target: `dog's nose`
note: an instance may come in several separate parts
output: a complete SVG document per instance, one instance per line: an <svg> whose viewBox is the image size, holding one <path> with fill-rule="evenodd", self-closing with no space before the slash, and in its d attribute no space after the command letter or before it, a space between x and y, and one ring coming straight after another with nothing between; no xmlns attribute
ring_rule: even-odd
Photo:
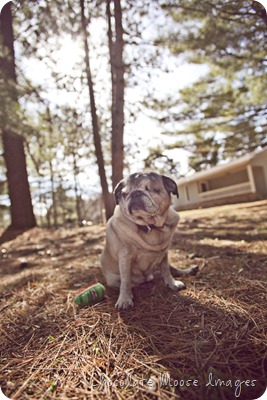
<svg viewBox="0 0 267 400"><path fill-rule="evenodd" d="M144 193L140 190L136 190L132 192L131 197L133 199L140 198L143 194Z"/></svg>

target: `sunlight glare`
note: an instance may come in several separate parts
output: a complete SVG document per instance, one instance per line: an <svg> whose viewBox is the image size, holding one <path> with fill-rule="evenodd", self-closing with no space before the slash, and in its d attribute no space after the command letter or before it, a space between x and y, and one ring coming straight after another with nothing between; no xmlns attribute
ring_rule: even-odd
<svg viewBox="0 0 267 400"><path fill-rule="evenodd" d="M57 59L57 67L60 72L67 75L71 73L74 68L76 63L80 60L83 55L82 43L77 42L79 41L74 41L70 36L66 36L61 42L62 43L61 48L57 51L56 55Z"/></svg>

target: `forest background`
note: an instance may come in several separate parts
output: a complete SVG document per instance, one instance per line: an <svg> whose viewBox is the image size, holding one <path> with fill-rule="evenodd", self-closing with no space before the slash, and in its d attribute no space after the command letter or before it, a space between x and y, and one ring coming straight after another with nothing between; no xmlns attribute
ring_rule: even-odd
<svg viewBox="0 0 267 400"><path fill-rule="evenodd" d="M176 178L213 166L267 145L267 60L266 56L267 22L266 10L260 3L253 1L204 0L201 4L197 0L165 1L81 0L73 1L14 1L3 7L0 19L0 132L1 136L0 179L0 226L18 229L26 229L36 225L54 227L103 221L102 207L107 219L112 215L114 204L111 192L123 175L144 168L152 168Z"/></svg>

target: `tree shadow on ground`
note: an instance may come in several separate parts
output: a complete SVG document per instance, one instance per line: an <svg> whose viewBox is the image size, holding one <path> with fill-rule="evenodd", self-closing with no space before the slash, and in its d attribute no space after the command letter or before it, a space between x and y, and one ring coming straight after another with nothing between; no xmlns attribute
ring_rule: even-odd
<svg viewBox="0 0 267 400"><path fill-rule="evenodd" d="M14 229L11 227L9 227L4 230L5 231L0 231L1 236L0 237L0 245L13 240L17 238L17 237L21 235L25 232L29 230L30 229L23 229L17 230L19 229Z"/></svg>
<svg viewBox="0 0 267 400"><path fill-rule="evenodd" d="M159 287L144 286L135 291L135 309L121 313L123 320L128 326L130 331L138 332L147 345L147 353L151 355L153 361L161 364L168 373L155 378L155 386L160 385L173 388L184 399L223 400L237 397L244 400L251 400L263 393L266 386L266 350L263 343L256 340L258 329L257 324L254 319L227 301L219 303L213 298L214 293L205 292L205 297L200 296L196 302L192 293L173 294L160 284ZM197 386L192 385L194 380L198 381ZM149 298L144 300L145 295Z"/></svg>
<svg viewBox="0 0 267 400"><path fill-rule="evenodd" d="M142 379L143 385L138 393L138 387L129 387L129 394L136 390L137 396L147 399L159 399L226 400L236 398L243 400L251 400L259 397L265 387L266 360L265 355L266 347L261 339L257 316L252 317L242 309L223 302L217 302L213 294L206 291L204 296L192 287L181 293L175 293L166 288L160 280L146 284L134 289L135 308L121 312L113 309L119 292L108 288L105 301L93 307L78 308L74 305L69 293L59 285L46 287L33 285L21 303L17 297L16 310L8 310L2 324L1 351L2 376L0 382L3 392L14 400L24 398L35 399L47 389L46 398L71 398L75 392L75 398L89 397L93 390L101 398L118 398L106 386L103 393L103 379L116 379L115 370L132 379ZM49 382L56 382L55 390L49 389Z"/></svg>
<svg viewBox="0 0 267 400"><path fill-rule="evenodd" d="M176 235L175 234L176 239L180 236L188 240L202 240L207 238L217 240L244 241L248 243L267 240L267 202L261 202L261 204L246 204L245 207L240 206L240 209L234 207L225 209L224 208L217 210L209 209L204 216L200 213L199 215L195 213L188 217L183 218L181 214L181 218Z"/></svg>
<svg viewBox="0 0 267 400"><path fill-rule="evenodd" d="M43 398L49 399L75 398L79 399L92 397L116 399L125 398L195 400L225 400L237 398L244 400L251 400L260 396L266 386L266 355L265 328L266 298L263 282L266 281L264 243L259 241L253 248L253 242L236 245L213 240L209 242L201 241L216 231L202 228L201 238L189 229L175 233L172 249L170 253L179 268L181 259L188 264L196 263L202 267L197 276L183 279L187 285L187 291L174 293L167 289L161 281L151 282L134 289L134 308L120 313L114 308L119 292L108 288L104 301L92 307L78 308L73 301L77 288L89 286L96 281L104 282L97 260L103 243L103 230L71 233L51 237L47 235L36 241L44 247L27 255L30 262L36 262L31 270L41 274L34 280L28 280L1 295L1 368L0 385L4 393L15 400ZM115 388L110 383L129 376L143 381L144 385ZM27 250L24 246L17 249L15 241L10 250L9 265ZM19 270L14 263L13 267L19 277ZM242 240L242 228L238 231ZM37 248L31 243L32 250ZM198 383L193 385L195 379Z"/></svg>

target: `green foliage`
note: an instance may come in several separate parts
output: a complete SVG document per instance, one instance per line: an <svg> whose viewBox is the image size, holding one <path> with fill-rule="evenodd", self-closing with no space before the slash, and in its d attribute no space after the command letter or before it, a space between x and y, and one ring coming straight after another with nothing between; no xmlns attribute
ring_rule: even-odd
<svg viewBox="0 0 267 400"><path fill-rule="evenodd" d="M123 17L125 48L124 57L128 91L125 102L126 125L136 120L144 105L149 109L153 106L159 121L168 133L174 135L176 142L172 145L166 145L164 149L151 145L150 154L144 162L146 167L152 166L161 171L178 175L179 163L165 151L176 147L188 150L191 154L189 160L191 168L198 170L215 165L224 158L231 158L267 145L267 97L266 50L267 34L266 15L259 3L250 1L198 0L173 0L156 2L144 1L123 2ZM36 202L44 201L52 225L57 211L59 224L67 218L63 214L64 207L70 214L69 205L75 210L75 202L81 194L81 186L77 178L83 170L85 162L93 168L90 177L96 174L89 114L88 91L85 81L84 67L80 57L69 74L58 69L57 54L65 34L80 41L80 2L67 1L19 0L13 2L13 24L15 32L17 85L7 83L0 75L0 125L24 137L28 156L28 167L31 178L38 180L38 185L33 192ZM99 122L106 162L109 167L111 130L110 113L111 98L110 92L107 38L104 29L99 38L89 34ZM209 73L191 86L181 90L175 100L170 96L163 102L156 88L151 85L151 76L169 68L169 51L178 58L192 63L209 65ZM49 78L38 85L31 81L24 64L26 59L45 64L50 74ZM93 26L105 19L105 1L85 1L86 17ZM133 134L125 148L135 162L135 153L141 145ZM62 95L77 94L77 104L71 105L67 101L57 102L55 93L62 99ZM66 187L66 179L72 182L72 199L60 194ZM140 88L137 97L132 88ZM160 31L160 35L153 43L153 28L155 38ZM18 101L12 101L14 90ZM104 67L99 75L98 65ZM142 96L144 100L140 108Z"/></svg>
<svg viewBox="0 0 267 400"><path fill-rule="evenodd" d="M57 223L59 226L69 224L73 225L77 224L77 216L75 212L75 200L74 196L72 196L68 195L67 190L60 184L57 188L55 194L55 200L58 206L57 209ZM48 208L47 213L47 218L49 221L49 225L51 225L52 216L53 212L53 208L52 206Z"/></svg>
<svg viewBox="0 0 267 400"><path fill-rule="evenodd" d="M160 146L155 148L150 148L149 151L149 155L145 158L144 163L144 167L147 169L153 169L164 175L165 174L170 173L168 174L179 176L180 163L176 163L178 162L166 154L163 154L161 148L160 150Z"/></svg>
<svg viewBox="0 0 267 400"><path fill-rule="evenodd" d="M91 130L84 120L85 110L80 107L57 104L56 96L62 101L63 95L76 92L77 80L82 81L82 69L80 65L71 71L68 77L64 72L58 71L58 64L57 53L62 42L62 37L68 33L74 37L79 34L80 24L79 6L70 1L62 2L25 1L20 0L13 3L13 28L15 32L15 49L17 84L8 82L0 75L0 133L5 129L23 137L28 157L28 170L31 182L33 200L37 210L41 210L40 215L44 215L44 208L47 211L50 225L62 223L64 219L61 215L64 209L69 214L68 200L65 196L59 198L57 191L63 180L69 180L68 185L72 191L71 201L73 209L71 219L77 219L75 208L75 202L74 191L77 199L79 195L79 183L77 178L85 163L80 162L82 157L88 157L87 166L91 161L92 147ZM50 71L50 78L45 81L41 75L39 84L33 83L27 72L31 62L38 67L42 63L46 65L48 77ZM54 210L51 214L50 206L52 201ZM0 58L5 56L1 48ZM80 84L77 89L82 90Z"/></svg>
<svg viewBox="0 0 267 400"><path fill-rule="evenodd" d="M201 2L194 0L186 0L178 3L173 1L166 2L163 6L164 10L172 15L175 25L167 37L160 37L159 42L168 46L174 54L186 56L187 61L193 63L205 63L209 65L209 73L191 86L181 90L179 99L174 100L169 108L169 115L163 119L164 124L174 118L179 124L180 128L173 132L180 137L179 143L193 152L189 162L195 170L216 164L221 159L241 155L267 145L267 94L266 90L267 78L266 42L267 38L267 19L260 5L253 8L250 1L238 1L234 2L219 0L205 0Z"/></svg>

